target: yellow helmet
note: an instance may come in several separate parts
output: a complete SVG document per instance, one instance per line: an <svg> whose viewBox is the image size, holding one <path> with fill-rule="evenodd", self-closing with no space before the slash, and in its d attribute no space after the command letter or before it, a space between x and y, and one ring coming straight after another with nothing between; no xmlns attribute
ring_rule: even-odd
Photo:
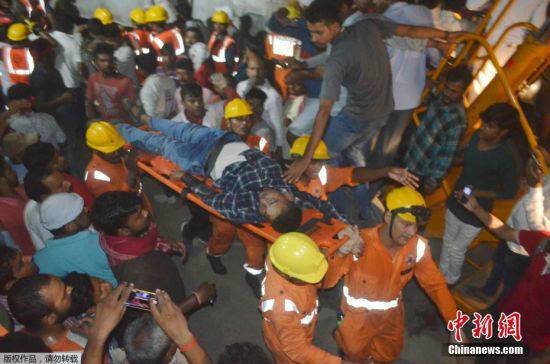
<svg viewBox="0 0 550 364"><path fill-rule="evenodd" d="M26 39L30 33L29 29L25 24L21 23L15 23L9 26L7 36L9 40L16 41L22 41Z"/></svg>
<svg viewBox="0 0 550 364"><path fill-rule="evenodd" d="M429 211L426 207L425 201L422 195L417 191L409 187L403 186L405 187L396 188L389 192L386 198L386 207L390 212L401 209L408 209L408 212L396 212L399 217L409 222L416 223L417 221L417 216L420 212L422 214L429 213Z"/></svg>
<svg viewBox="0 0 550 364"><path fill-rule="evenodd" d="M308 236L302 233L294 232L281 235L270 248L269 257L272 264L281 272L291 277L307 283L316 283L322 280L326 273L328 268L328 263L326 259L315 242Z"/></svg>
<svg viewBox="0 0 550 364"><path fill-rule="evenodd" d="M154 22L164 22L168 20L168 14L166 10L163 6L159 5L154 5L147 9L147 10L145 14L145 18L147 23Z"/></svg>
<svg viewBox="0 0 550 364"><path fill-rule="evenodd" d="M112 153L124 146L126 142L116 129L116 128L107 122L103 121L91 123L86 132L86 141L88 146L93 149L107 154Z"/></svg>
<svg viewBox="0 0 550 364"><path fill-rule="evenodd" d="M290 151L291 156L303 156L305 152L307 146L310 140L310 136L302 136L295 140ZM330 158L326 144L321 140L316 148L314 154L313 159L318 160L325 160Z"/></svg>
<svg viewBox="0 0 550 364"><path fill-rule="evenodd" d="M108 25L113 23L113 17L111 12L106 8L97 8L94 13L93 17L99 20L100 20L103 25Z"/></svg>
<svg viewBox="0 0 550 364"><path fill-rule="evenodd" d="M215 11L211 18L212 23L228 24L229 22L229 17L227 13L223 11L219 10L217 11Z"/></svg>
<svg viewBox="0 0 550 364"><path fill-rule="evenodd" d="M137 24L141 25L146 23L146 15L144 10L140 7L135 7L130 13L130 19Z"/></svg>
<svg viewBox="0 0 550 364"><path fill-rule="evenodd" d="M245 99L236 98L228 103L225 108L225 119L229 120L230 119L235 118L252 115L253 113L252 107L250 105Z"/></svg>
<svg viewBox="0 0 550 364"><path fill-rule="evenodd" d="M290 4L286 6L287 12L288 10L287 19L291 20L295 20L301 17L301 11L299 7L295 4Z"/></svg>

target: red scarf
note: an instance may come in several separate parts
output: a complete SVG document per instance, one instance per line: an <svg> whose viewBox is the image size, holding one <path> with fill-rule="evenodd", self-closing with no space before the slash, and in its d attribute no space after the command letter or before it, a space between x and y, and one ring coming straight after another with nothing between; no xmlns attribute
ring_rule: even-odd
<svg viewBox="0 0 550 364"><path fill-rule="evenodd" d="M165 251L168 244L163 238L159 237L156 224L151 223L148 232L141 237L125 236L112 236L101 233L100 236L100 245L106 254L111 267L115 266L127 260L130 260L139 257L156 249Z"/></svg>

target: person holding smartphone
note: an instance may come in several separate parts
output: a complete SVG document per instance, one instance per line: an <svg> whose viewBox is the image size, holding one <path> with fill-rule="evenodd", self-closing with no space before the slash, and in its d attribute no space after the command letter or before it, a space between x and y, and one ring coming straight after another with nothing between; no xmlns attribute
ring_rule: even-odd
<svg viewBox="0 0 550 364"><path fill-rule="evenodd" d="M471 195L477 198L484 209L490 211L496 199L512 199L518 191L518 178L512 150L507 142L508 138L519 125L518 111L510 105L503 103L498 103L491 106L480 115L483 122L482 127L473 135L464 152L463 170L454 188L454 192L463 191L467 185L471 191ZM453 194L447 201L447 208L445 216L445 230L439 266L449 285L455 285L460 278L467 248L479 234L483 226L482 222L473 214L462 206Z"/></svg>

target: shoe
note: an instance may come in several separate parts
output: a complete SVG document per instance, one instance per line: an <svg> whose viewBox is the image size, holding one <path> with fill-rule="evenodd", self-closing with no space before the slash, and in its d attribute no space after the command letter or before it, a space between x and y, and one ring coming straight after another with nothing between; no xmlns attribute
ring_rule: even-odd
<svg viewBox="0 0 550 364"><path fill-rule="evenodd" d="M254 295L259 299L261 298L261 288L260 275L254 275L248 272L246 272L245 276L245 280L246 282L252 290Z"/></svg>
<svg viewBox="0 0 550 364"><path fill-rule="evenodd" d="M223 263L222 262L220 257L216 257L208 254L206 254L206 256L210 264L212 269L215 273L219 275L223 275L227 274L227 269Z"/></svg>

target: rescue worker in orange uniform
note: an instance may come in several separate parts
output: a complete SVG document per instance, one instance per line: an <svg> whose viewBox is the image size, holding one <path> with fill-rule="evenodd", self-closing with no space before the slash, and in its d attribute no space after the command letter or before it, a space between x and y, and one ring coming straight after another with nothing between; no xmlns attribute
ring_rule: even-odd
<svg viewBox="0 0 550 364"><path fill-rule="evenodd" d="M3 89L6 90L13 85L19 83L29 84L29 79L30 75L34 69L34 60L30 51L30 45L28 37L30 33L28 26L22 23L14 23L9 26L7 33L8 42L2 46L2 59L3 65L2 72L6 75L3 79ZM40 31L39 36L49 41L54 49L58 43L47 33Z"/></svg>
<svg viewBox="0 0 550 364"><path fill-rule="evenodd" d="M341 307L344 317L335 333L337 343L348 359L363 362L390 362L398 359L403 348L404 310L402 290L414 275L419 283L437 307L445 322L455 319L457 306L448 288L444 277L434 262L426 239L417 235L417 224L419 219L426 221L429 217L429 211L421 194L409 187L400 187L389 192L386 201L386 210L383 224L373 228L361 229L360 234L365 243L364 250L361 256L351 255L345 257L333 256L330 267L323 283L324 287L333 287L340 278L344 277L343 293Z"/></svg>
<svg viewBox="0 0 550 364"><path fill-rule="evenodd" d="M145 54L149 54L151 46L150 39L150 33L147 29L146 14L142 8L138 7L133 9L130 13L130 19L133 25L133 29L126 32L126 36L133 48L136 55Z"/></svg>
<svg viewBox="0 0 550 364"><path fill-rule="evenodd" d="M237 226L226 220L211 215L210 220L212 224L212 234L208 242L206 253L207 253L207 258L214 272L218 274L227 274L227 269L221 261L220 256L224 255L229 249L234 240L235 234L242 242L246 251L246 262L243 266L245 270L245 280L251 288L256 296L260 299L260 276L263 272L266 249L266 243L264 239L259 237L243 228ZM226 104L224 112L228 130L233 132L238 135L247 143L249 147L261 150L265 153L269 151L269 146L265 139L259 136L251 135L253 109L244 99L236 98Z"/></svg>
<svg viewBox="0 0 550 364"><path fill-rule="evenodd" d="M318 308L317 285L323 278L330 264L314 241L305 234L292 232L280 236L271 247L266 262L266 276L262 284L262 295L260 303L260 310L263 316L262 327L265 342L271 353L276 364L322 364L350 363L313 345L312 341L317 321ZM343 247L352 247L348 244L357 244L357 240L351 239Z"/></svg>
<svg viewBox="0 0 550 364"><path fill-rule="evenodd" d="M107 122L102 121L98 122L93 122L86 131L86 143L93 151L92 159L87 166L84 179L87 187L96 198L105 192L114 191L131 191L140 192L142 188L137 175L137 169L135 161L135 157L124 148L126 142L114 127Z"/></svg>
<svg viewBox="0 0 550 364"><path fill-rule="evenodd" d="M331 158L325 143L321 140L314 153L313 160L299 180L295 184L300 191L306 192L322 200L328 200L327 193L333 192L344 185L354 186L360 183L364 183L383 178L389 178L406 186L418 188L418 178L403 168L395 167L388 167L377 169L371 169L367 167L352 167L336 168L324 163ZM303 156L310 138L309 136L302 136L295 140L290 151L291 157L296 158Z"/></svg>
<svg viewBox="0 0 550 364"><path fill-rule="evenodd" d="M238 63L238 49L234 38L229 35L227 31L230 21L228 14L223 11L216 11L211 18L214 27L214 31L212 34L208 43L208 48L215 67L215 72L230 75L235 71Z"/></svg>
<svg viewBox="0 0 550 364"><path fill-rule="evenodd" d="M168 19L168 14L165 8L159 5L155 5L149 8L148 8L145 14L145 18L151 32L150 35L150 43L159 56L162 48L166 45L171 45L177 59L184 56L185 48L183 39L183 35L180 29L176 27L170 28L166 23ZM159 61L162 62L162 57L159 57Z"/></svg>

